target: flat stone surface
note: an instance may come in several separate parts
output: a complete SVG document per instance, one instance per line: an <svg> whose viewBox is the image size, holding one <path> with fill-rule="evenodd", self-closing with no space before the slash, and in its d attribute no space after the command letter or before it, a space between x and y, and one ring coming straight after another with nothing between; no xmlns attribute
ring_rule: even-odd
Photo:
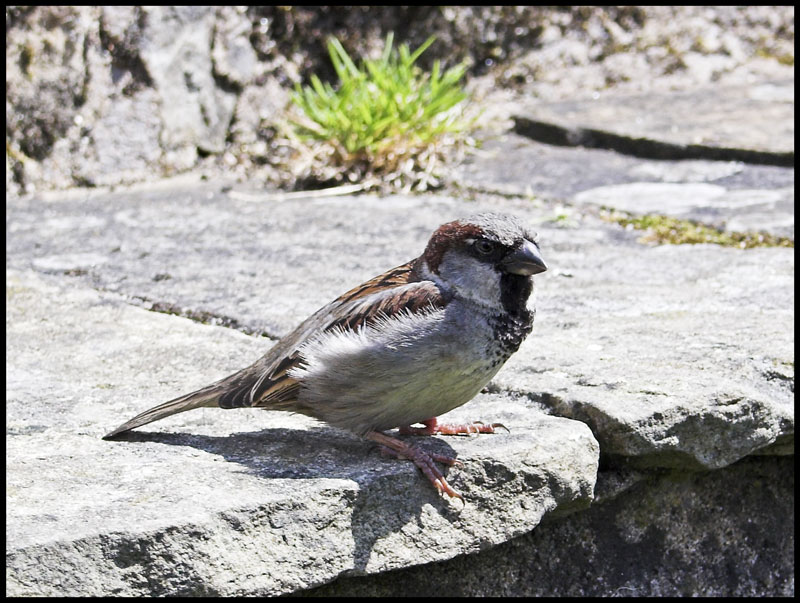
<svg viewBox="0 0 800 603"><path fill-rule="evenodd" d="M532 529L546 512L565 512L589 503L599 453L614 464L689 469L722 468L751 453L792 454L794 427L794 257L791 248L741 250L714 246L646 246L636 242L637 234L578 211L566 222L548 203L496 198L471 202L443 196L363 196L278 202L224 192L208 184L7 200L8 461L10 594L278 594L325 583L343 572L369 573L473 552ZM98 437L142 409L213 381L248 364L308 314L355 284L419 254L432 231L443 222L486 209L515 213L539 230L542 251L551 269L536 279L537 320L532 334L484 393L446 418L501 421L512 433L472 438L429 438L429 446L457 453L466 463L449 472L468 498L466 510L439 499L412 465L381 458L370 444L309 420L278 413L205 409L166 419L121 442L103 442ZM201 325L150 307L236 328ZM289 507L298 525L274 519ZM89 558L94 577L80 577ZM231 555L221 560L213 553L223 546Z"/></svg>
<svg viewBox="0 0 800 603"><path fill-rule="evenodd" d="M477 190L519 196L542 197L574 206L610 207L636 214L668 215L693 220L730 231L762 231L781 236L794 237L794 168L750 164L737 161L714 161L698 159L656 160L623 155L610 150L555 146L534 141L518 134L509 133L487 141L473 157L453 171L449 179L452 184Z"/></svg>
<svg viewBox="0 0 800 603"><path fill-rule="evenodd" d="M529 338L493 382L497 388L538 396L554 413L588 422L601 444L601 454L620 457L638 466L721 468L755 451L788 440L790 447L782 452L793 454L794 412L794 257L791 249L767 248L744 251L707 245L628 248L624 254L598 248L587 254L585 249L556 248L548 255L558 266L571 268L548 286L548 298L539 304L550 309L538 325L536 337Z"/></svg>
<svg viewBox="0 0 800 603"><path fill-rule="evenodd" d="M220 316L255 333L282 336L312 312L350 287L417 255L437 224L487 208L515 212L539 227L543 249L551 270L538 279L538 312L536 329L510 363L523 369L499 374L498 381L517 391L560 396L565 388L574 394L583 382L603 415L632 426L663 415L664 405L680 406L693 400L683 418L693 416L710 403L714 408L740 398L770 405L764 441L741 444L756 450L789 431L793 378L793 250L774 248L742 250L709 246L643 246L635 242L636 235L587 217L582 224L557 228L543 220L551 214L522 201L469 203L446 197L351 197L272 203L243 200L206 189L154 190L147 194L118 194L44 204L33 200L9 203L9 266L71 276L72 280L151 305L182 309L211 321ZM715 442L703 439L686 444L700 447L691 457L702 464ZM664 446L657 436L631 455L647 457ZM638 406L614 404L613 397L626 391L641 402ZM531 358L528 351L552 344L549 354ZM630 366L630 353L653 359ZM723 465L740 457L732 448ZM252 356L242 360L236 369L251 363ZM575 341L591 342L582 350Z"/></svg>
<svg viewBox="0 0 800 603"><path fill-rule="evenodd" d="M633 140L653 140L684 147L697 146L706 147L711 153L715 149L736 149L773 154L794 154L794 80L752 82L744 85L720 85L675 92L652 92L648 94L627 95L614 92L603 94L597 93L596 98L546 103L531 103L515 113L521 117L558 126L568 131L591 130L611 133Z"/></svg>

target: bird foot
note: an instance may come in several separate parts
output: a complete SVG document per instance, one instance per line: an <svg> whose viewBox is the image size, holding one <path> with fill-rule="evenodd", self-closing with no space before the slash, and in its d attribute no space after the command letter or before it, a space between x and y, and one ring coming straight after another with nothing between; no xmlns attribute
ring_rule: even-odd
<svg viewBox="0 0 800 603"><path fill-rule="evenodd" d="M442 424L438 423L438 419L435 417L422 422L425 427L417 427L405 426L399 428L399 433L406 435L410 434L417 435L460 435L478 433L495 433L495 428L502 428L509 431L503 424L499 423L484 424L483 422L477 421L467 424L454 424L446 423Z"/></svg>
<svg viewBox="0 0 800 603"><path fill-rule="evenodd" d="M451 466L461 464L457 459L442 455L427 452L419 448L409 445L401 440L376 431L368 433L366 437L380 444L383 452L397 458L412 461L431 482L439 494L445 494L451 497L463 500L463 496L449 485L444 476L433 462L440 462Z"/></svg>

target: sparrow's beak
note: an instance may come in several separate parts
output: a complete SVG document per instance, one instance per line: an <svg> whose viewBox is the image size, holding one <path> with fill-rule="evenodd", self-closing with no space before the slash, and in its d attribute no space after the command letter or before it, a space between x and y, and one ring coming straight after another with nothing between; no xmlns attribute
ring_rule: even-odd
<svg viewBox="0 0 800 603"><path fill-rule="evenodd" d="M522 244L516 249L508 254L501 262L504 271L513 274L528 276L540 273L547 270L547 266L540 253L538 246L534 243L528 240L523 240Z"/></svg>

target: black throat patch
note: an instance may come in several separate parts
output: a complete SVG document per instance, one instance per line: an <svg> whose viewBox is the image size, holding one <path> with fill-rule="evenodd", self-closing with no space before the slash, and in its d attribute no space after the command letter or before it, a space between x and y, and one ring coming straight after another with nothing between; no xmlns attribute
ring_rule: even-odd
<svg viewBox="0 0 800 603"><path fill-rule="evenodd" d="M532 279L527 276L508 274L503 274L501 278L501 300L504 312L489 319L495 336L497 360L504 362L517 350L522 342L531 331L534 318L534 313L527 308L527 302L533 288Z"/></svg>
<svg viewBox="0 0 800 603"><path fill-rule="evenodd" d="M501 302L506 313L515 317L524 318L530 313L527 309L527 302L533 290L533 282L531 277L515 274L505 273L501 275L500 286Z"/></svg>

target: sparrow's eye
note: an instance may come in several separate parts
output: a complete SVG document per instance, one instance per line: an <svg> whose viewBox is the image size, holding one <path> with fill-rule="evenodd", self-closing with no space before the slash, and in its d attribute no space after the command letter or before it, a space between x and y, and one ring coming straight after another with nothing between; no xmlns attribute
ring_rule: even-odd
<svg viewBox="0 0 800 603"><path fill-rule="evenodd" d="M495 245L493 242L486 239L477 239L474 244L474 246L479 253L484 255L488 255L492 253L495 249Z"/></svg>

